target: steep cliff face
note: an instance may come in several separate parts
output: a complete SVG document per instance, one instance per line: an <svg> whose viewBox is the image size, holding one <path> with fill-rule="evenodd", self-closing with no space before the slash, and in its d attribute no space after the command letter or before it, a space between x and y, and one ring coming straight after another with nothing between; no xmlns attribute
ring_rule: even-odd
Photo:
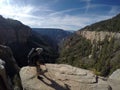
<svg viewBox="0 0 120 90"><path fill-rule="evenodd" d="M82 35L80 36L84 37L92 42L95 40L96 41L103 41L106 37L110 39L112 38L119 39L120 39L120 33L119 32L115 32L101 31L94 31L80 30L82 31L77 31L76 34L78 35Z"/></svg>
<svg viewBox="0 0 120 90"><path fill-rule="evenodd" d="M0 44L3 45L9 46L12 50L18 64L21 65L19 64L23 65L24 63L23 61L23 64L19 62L21 61L20 59L24 57L24 48L21 47L21 45L24 46L22 45L27 43L28 39L31 35L31 29L27 26L23 24L19 21L10 19L6 19L1 16L0 17ZM22 57L18 58L18 52L15 52L19 49L22 51L20 53L19 51L19 55ZM25 48L29 47L26 45ZM12 70L11 71L12 73Z"/></svg>
<svg viewBox="0 0 120 90"><path fill-rule="evenodd" d="M27 26L24 25L20 22L16 20L8 19L6 19L1 16L0 17L0 44L6 44L16 42L26 42L28 37L30 36L30 33L31 29Z"/></svg>
<svg viewBox="0 0 120 90"><path fill-rule="evenodd" d="M120 24L120 14L119 14L114 17L107 20L101 21L85 27L76 32L76 34L81 35L87 39L92 40L90 41L97 40L95 41L100 41L105 40L103 39L107 36L109 39L113 37L116 39L119 39L120 37L120 26L119 28Z"/></svg>
<svg viewBox="0 0 120 90"><path fill-rule="evenodd" d="M0 43L3 44L9 42L7 41L12 42L16 40L15 36L15 32L14 31L7 23L5 19L1 16L0 17ZM7 32L8 35L6 35Z"/></svg>
<svg viewBox="0 0 120 90"><path fill-rule="evenodd" d="M19 21L10 19L7 19L7 22L14 30L16 38L16 42L21 42L22 43L27 42L27 40L31 34L31 28L23 24Z"/></svg>
<svg viewBox="0 0 120 90"><path fill-rule="evenodd" d="M6 19L1 16L0 17L0 44L8 46L12 49L13 53L14 56L16 60L18 65L20 66L24 66L28 64L27 60L28 60L27 56L29 52L31 49L32 48L40 47L44 49L43 56L44 57L46 62L55 62L56 57L57 59L58 54L56 54L56 53L49 44L46 44L48 43L41 38L43 37L39 38L35 35L34 36L31 32L31 28L23 24L19 21L10 19Z"/></svg>

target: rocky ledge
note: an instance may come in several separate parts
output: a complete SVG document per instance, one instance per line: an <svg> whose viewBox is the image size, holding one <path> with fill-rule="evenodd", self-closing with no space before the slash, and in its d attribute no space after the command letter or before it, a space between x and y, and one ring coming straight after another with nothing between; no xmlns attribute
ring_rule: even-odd
<svg viewBox="0 0 120 90"><path fill-rule="evenodd" d="M31 66L27 66L22 68L20 71L20 75L22 82L22 83L24 90L119 90L120 86L120 81L116 81L111 79L107 79L103 77L98 77L95 75L94 75L92 71L87 70L70 66L71 65L59 64L46 64L45 66L41 66L42 70L41 74L41 78L39 80L37 77L36 68Z"/></svg>

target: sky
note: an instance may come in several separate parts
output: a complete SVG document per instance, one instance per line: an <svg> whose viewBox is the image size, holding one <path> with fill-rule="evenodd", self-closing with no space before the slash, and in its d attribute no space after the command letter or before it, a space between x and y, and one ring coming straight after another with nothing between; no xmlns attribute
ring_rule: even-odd
<svg viewBox="0 0 120 90"><path fill-rule="evenodd" d="M6 18L10 18L18 20L27 25L33 28L60 28L66 30L79 30L79 29L96 22L110 18L120 13L120 0L0 0L0 15L1 15Z"/></svg>

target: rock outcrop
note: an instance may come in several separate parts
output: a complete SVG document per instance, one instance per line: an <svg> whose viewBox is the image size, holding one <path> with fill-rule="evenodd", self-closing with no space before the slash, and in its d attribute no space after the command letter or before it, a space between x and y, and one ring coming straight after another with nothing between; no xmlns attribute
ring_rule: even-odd
<svg viewBox="0 0 120 90"><path fill-rule="evenodd" d="M110 80L103 77L98 77L91 72L91 71L79 68L73 67L69 65L61 64L46 64L46 68L45 66L41 66L42 70L40 77L42 78L38 79L37 77L36 68L31 66L27 66L22 68L20 71L20 75L22 82L23 88L26 90L118 90L119 87L120 89L119 82L113 81L115 82L110 81ZM114 83L116 83L117 89L115 86L114 88Z"/></svg>
<svg viewBox="0 0 120 90"><path fill-rule="evenodd" d="M119 90L120 88L120 69L118 69L112 73L109 77L108 79L108 83L115 89L112 90Z"/></svg>
<svg viewBox="0 0 120 90"><path fill-rule="evenodd" d="M0 90L12 90L12 88L8 82L9 82L7 74L6 75L5 62L4 61L0 59Z"/></svg>
<svg viewBox="0 0 120 90"><path fill-rule="evenodd" d="M7 72L7 76L8 74L11 78L12 77L17 73L18 73L20 69L15 60L13 56L12 52L10 48L6 46L0 45L0 58L6 63L6 67L5 67Z"/></svg>
<svg viewBox="0 0 120 90"><path fill-rule="evenodd" d="M120 69L117 69L117 70L113 72L113 74L108 77L111 79L120 81Z"/></svg>
<svg viewBox="0 0 120 90"><path fill-rule="evenodd" d="M13 90L13 87L14 89L14 90L22 90L20 77L19 76L19 71L20 69L16 62L16 61L12 53L12 50L7 46L0 45L0 90ZM15 89L15 88L19 88L17 89Z"/></svg>

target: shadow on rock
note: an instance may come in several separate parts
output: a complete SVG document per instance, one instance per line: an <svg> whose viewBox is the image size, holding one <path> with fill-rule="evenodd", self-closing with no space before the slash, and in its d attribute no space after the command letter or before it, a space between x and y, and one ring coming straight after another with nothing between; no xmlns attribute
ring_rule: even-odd
<svg viewBox="0 0 120 90"><path fill-rule="evenodd" d="M54 88L56 90L70 90L69 86L66 84L65 83L65 87L63 87L53 80L47 77L46 75L42 74L44 77L45 78L51 82L51 84L48 84L48 83L44 81L42 77L38 77L39 81L40 80L45 84L50 87Z"/></svg>

